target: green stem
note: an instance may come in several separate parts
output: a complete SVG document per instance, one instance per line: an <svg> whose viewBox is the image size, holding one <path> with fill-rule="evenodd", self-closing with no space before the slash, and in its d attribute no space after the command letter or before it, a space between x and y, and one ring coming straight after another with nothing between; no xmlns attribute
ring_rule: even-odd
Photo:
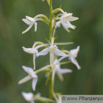
<svg viewBox="0 0 103 103"><path fill-rule="evenodd" d="M49 40L52 41L52 15L53 17L52 12L52 0L50 0L50 17L49 30ZM50 75L49 86L49 98L52 99L53 99L53 91L52 78L52 71ZM52 67L51 69L53 69ZM51 102L50 101L50 103L51 103Z"/></svg>
<svg viewBox="0 0 103 103"><path fill-rule="evenodd" d="M52 99L53 99L53 90L52 77L52 73L50 74L49 85L49 98ZM51 103L51 102L50 101L50 103Z"/></svg>
<svg viewBox="0 0 103 103"><path fill-rule="evenodd" d="M50 17L49 30L49 38L51 42L52 32L52 0L50 0Z"/></svg>

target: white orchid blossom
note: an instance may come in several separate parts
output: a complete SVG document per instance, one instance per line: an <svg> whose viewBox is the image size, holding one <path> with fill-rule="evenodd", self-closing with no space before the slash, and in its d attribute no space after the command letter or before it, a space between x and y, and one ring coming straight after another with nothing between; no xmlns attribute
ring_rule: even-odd
<svg viewBox="0 0 103 103"><path fill-rule="evenodd" d="M33 79L32 82L32 87L34 91L35 91L37 80L38 82L38 77L37 76L33 70L32 68L24 66L21 67L25 70L24 71L28 73L28 76L27 76L21 80L20 79L19 84L25 83L26 82L31 79Z"/></svg>
<svg viewBox="0 0 103 103"><path fill-rule="evenodd" d="M80 46L79 46L75 49L73 49L67 52L69 53L65 56L60 58L59 61L59 62L64 59L64 58L69 57L69 60L75 65L77 65L75 66L79 69L77 70L81 69L81 68L76 59L74 58L76 58L80 48Z"/></svg>
<svg viewBox="0 0 103 103"><path fill-rule="evenodd" d="M58 59L55 59L54 62L53 72L52 75L53 85L54 83L55 73L57 73L57 74L61 81L62 79L63 81L63 77L62 74L69 73L73 72L72 71L71 69L62 68L60 67L60 63Z"/></svg>
<svg viewBox="0 0 103 103"><path fill-rule="evenodd" d="M30 92L31 93L28 93L22 92L22 94L25 100L31 103L35 103L36 99L37 100L44 102L44 101L47 102L51 102L55 103L55 101L51 99L39 96L42 94L38 93L36 95L32 95L34 94Z"/></svg>
<svg viewBox="0 0 103 103"><path fill-rule="evenodd" d="M68 28L76 29L75 28L77 27L73 25L69 22L77 20L79 18L71 16L74 14L70 13L64 12L64 14L59 14L61 15L60 20L56 22L56 27L60 27L61 23L62 24L64 28L68 31L69 31Z"/></svg>
<svg viewBox="0 0 103 103"><path fill-rule="evenodd" d="M26 15L26 19L21 19L28 25L30 26L24 31L21 33L23 34L30 30L30 28L34 25L35 25L34 27L35 33L37 30L37 22L35 21L41 20L42 22L42 19L41 18L37 18L35 19L31 17L27 16Z"/></svg>
<svg viewBox="0 0 103 103"><path fill-rule="evenodd" d="M22 92L22 94L25 100L31 103L36 103L34 101L38 100L37 99L33 97L33 93L29 92L31 93L28 93ZM40 97L40 93L37 93L36 96Z"/></svg>
<svg viewBox="0 0 103 103"><path fill-rule="evenodd" d="M75 49L70 50L69 58L73 64L75 64L78 69L80 69L81 68L76 59L74 58L76 58L80 48L80 46L79 46Z"/></svg>
<svg viewBox="0 0 103 103"><path fill-rule="evenodd" d="M30 54L33 54L33 58L34 70L35 68L35 63L36 55L38 52L37 48L28 48L22 47L24 51Z"/></svg>
<svg viewBox="0 0 103 103"><path fill-rule="evenodd" d="M54 54L60 56L65 56L67 55L60 50L58 48L56 45L51 46L53 45L49 46L49 47L44 49L36 55L39 55L37 56L43 55L47 55L49 51L50 53L50 63L51 67L53 67L54 55Z"/></svg>
<svg viewBox="0 0 103 103"><path fill-rule="evenodd" d="M54 52L52 53L59 56L65 56L67 55L60 50L58 48L55 44L54 46L51 46L42 50L42 51L37 54L38 56L43 55L47 55L49 51L50 52Z"/></svg>
<svg viewBox="0 0 103 103"><path fill-rule="evenodd" d="M25 100L29 102L34 103L33 97L33 93L29 92L31 93L28 93L22 92L22 94Z"/></svg>
<svg viewBox="0 0 103 103"><path fill-rule="evenodd" d="M38 50L39 48L45 46L49 44L42 44L44 45L39 45L34 48L25 48L24 46L22 47L24 51L30 54L33 54L33 59L34 69L35 71L35 60L37 56Z"/></svg>

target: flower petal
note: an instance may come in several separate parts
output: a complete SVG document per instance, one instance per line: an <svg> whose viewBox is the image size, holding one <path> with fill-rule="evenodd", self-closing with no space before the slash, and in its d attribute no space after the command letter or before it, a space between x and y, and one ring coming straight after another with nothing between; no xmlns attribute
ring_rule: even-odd
<svg viewBox="0 0 103 103"><path fill-rule="evenodd" d="M31 103L36 103L33 101L31 101Z"/></svg>
<svg viewBox="0 0 103 103"><path fill-rule="evenodd" d="M67 24L70 28L75 29L75 27L68 21L67 20Z"/></svg>
<svg viewBox="0 0 103 103"><path fill-rule="evenodd" d="M63 81L63 75L57 71L58 72L56 72L60 80Z"/></svg>
<svg viewBox="0 0 103 103"><path fill-rule="evenodd" d="M34 24L30 24L30 26L24 31L21 33L23 34L30 30L30 29L33 25Z"/></svg>
<svg viewBox="0 0 103 103"><path fill-rule="evenodd" d="M32 54L36 51L35 50L34 48L28 48L22 47L24 51L30 54Z"/></svg>
<svg viewBox="0 0 103 103"><path fill-rule="evenodd" d="M37 78L37 74L36 76L35 72L31 71L30 74L32 78Z"/></svg>
<svg viewBox="0 0 103 103"><path fill-rule="evenodd" d="M68 21L74 21L80 19L78 17L74 17L72 16L68 18Z"/></svg>
<svg viewBox="0 0 103 103"><path fill-rule="evenodd" d="M63 69L57 69L57 70L60 74L71 73L73 71L71 69L67 69L61 68Z"/></svg>
<svg viewBox="0 0 103 103"><path fill-rule="evenodd" d="M37 30L37 22L35 22L35 26L34 29L36 33Z"/></svg>
<svg viewBox="0 0 103 103"><path fill-rule="evenodd" d="M67 24L68 23L66 23L62 21L62 23L63 27L67 29L70 28Z"/></svg>
<svg viewBox="0 0 103 103"><path fill-rule="evenodd" d="M39 78L34 78L32 82L32 87L34 92L36 87L36 86L38 79Z"/></svg>
<svg viewBox="0 0 103 103"><path fill-rule="evenodd" d="M79 70L81 68L78 63L77 60L71 57L70 58L71 62L76 65L76 66Z"/></svg>
<svg viewBox="0 0 103 103"><path fill-rule="evenodd" d="M61 23L61 21L57 21L56 24L57 27L60 27Z"/></svg>
<svg viewBox="0 0 103 103"><path fill-rule="evenodd" d="M26 24L30 25L31 23L26 19L22 19L22 22L23 20Z"/></svg>
<svg viewBox="0 0 103 103"><path fill-rule="evenodd" d="M80 48L80 46L79 46L75 49L70 50L71 56L75 58L76 58Z"/></svg>
<svg viewBox="0 0 103 103"><path fill-rule="evenodd" d="M53 69L52 74L52 84L54 87L54 81L55 77L56 69Z"/></svg>
<svg viewBox="0 0 103 103"><path fill-rule="evenodd" d="M62 24L65 29L71 28L68 24L63 22ZM71 24L73 27L74 28L75 28L77 27Z"/></svg>
<svg viewBox="0 0 103 103"><path fill-rule="evenodd" d="M65 56L67 55L60 50L56 48L56 51L54 51L54 54L60 56Z"/></svg>
<svg viewBox="0 0 103 103"><path fill-rule="evenodd" d="M21 67L23 68L25 72L30 73L28 72L33 71L33 69L29 67L23 66Z"/></svg>
<svg viewBox="0 0 103 103"><path fill-rule="evenodd" d="M21 84L26 82L30 80L32 78L29 76L27 76L25 77L18 82L18 84Z"/></svg>
<svg viewBox="0 0 103 103"><path fill-rule="evenodd" d="M60 64L59 60L56 58L54 61L55 66L56 65Z"/></svg>
<svg viewBox="0 0 103 103"><path fill-rule="evenodd" d="M22 92L22 94L25 100L30 101L32 100L33 94L34 93L29 92L31 93L28 93Z"/></svg>
<svg viewBox="0 0 103 103"><path fill-rule="evenodd" d="M65 13L61 18L67 19L68 18L72 16L73 14L74 13L69 13L65 12Z"/></svg>
<svg viewBox="0 0 103 103"><path fill-rule="evenodd" d="M32 23L35 22L34 18L27 16L26 15L26 19Z"/></svg>
<svg viewBox="0 0 103 103"><path fill-rule="evenodd" d="M55 59L54 62L54 69L56 69L60 68L60 63L58 59Z"/></svg>
<svg viewBox="0 0 103 103"><path fill-rule="evenodd" d="M47 55L49 51L49 48L46 48L44 49L38 53L37 52L37 56L42 55Z"/></svg>

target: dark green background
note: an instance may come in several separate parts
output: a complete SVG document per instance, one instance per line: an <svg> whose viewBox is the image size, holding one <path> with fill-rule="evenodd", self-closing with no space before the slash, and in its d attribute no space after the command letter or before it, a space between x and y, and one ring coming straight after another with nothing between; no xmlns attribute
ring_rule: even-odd
<svg viewBox="0 0 103 103"><path fill-rule="evenodd" d="M53 8L56 8L61 6L63 10L74 14L72 15L80 18L78 20L71 23L75 25L78 27L74 30L70 29L71 32L69 33L66 32L63 27L57 29L57 37L56 42L66 42L71 41L75 43L73 45L65 46L59 46L60 49L64 48L69 50L75 48L79 45L80 45L80 50L77 59L82 68L79 72L76 67L72 64L64 65L61 67L71 68L73 71L73 73L64 75L64 80L65 81L61 82L56 75L55 84L55 91L57 92L61 92L64 94L72 95L81 94L86 94L90 95L97 94L102 95L103 93L103 38L103 0L53 0ZM31 83L31 81L28 81L28 82L21 85L18 85L18 81L27 75L23 70L21 67L23 65L31 67L33 66L32 59L32 55L26 53L22 50L22 46L24 46L28 48L33 46L34 41L41 41L46 42L45 37L48 38L49 33L48 35L49 30L48 26L44 23L38 21L38 28L37 32L34 32L34 27L29 31L23 35L21 34L28 26L20 19L25 18L26 15L33 17L36 15L41 13L47 15L49 18L49 8L46 1L45 2L41 2L41 0L0 0L0 103L27 103L24 99L21 94L22 91L28 92L32 92ZM37 87L35 93L41 92L43 96L47 96L48 98L48 85L45 85L46 77L45 79L44 73L39 73L38 75L39 81L38 79ZM46 59L42 56L37 58L37 68L44 66L48 63L48 59Z"/></svg>

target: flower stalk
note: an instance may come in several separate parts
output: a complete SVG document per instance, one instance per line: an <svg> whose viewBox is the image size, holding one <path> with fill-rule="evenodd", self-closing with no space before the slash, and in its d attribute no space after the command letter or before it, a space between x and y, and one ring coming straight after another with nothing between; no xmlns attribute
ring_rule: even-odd
<svg viewBox="0 0 103 103"><path fill-rule="evenodd" d="M51 43L52 47L53 46L54 40L52 37L52 16L53 18L52 11L52 0L50 0L50 6L49 4L50 10L50 17L49 30L49 36ZM52 77L52 72L50 73L49 86L49 98L52 99L53 99L53 87L52 82L53 84ZM54 55L53 53L50 53L50 65L52 61L53 63L53 57L51 61L51 56L55 56ZM53 69L52 65L51 68L52 69ZM50 103L51 103L51 102L50 101Z"/></svg>
<svg viewBox="0 0 103 103"><path fill-rule="evenodd" d="M49 36L51 42L52 34L52 15L53 17L52 12L52 0L50 0L50 7L49 5L50 11L50 17L49 30Z"/></svg>

